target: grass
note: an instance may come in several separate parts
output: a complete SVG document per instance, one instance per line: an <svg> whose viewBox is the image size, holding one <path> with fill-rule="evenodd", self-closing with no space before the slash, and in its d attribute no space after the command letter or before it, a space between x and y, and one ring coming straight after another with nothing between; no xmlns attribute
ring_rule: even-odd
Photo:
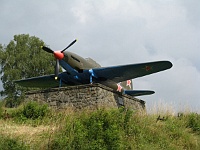
<svg viewBox="0 0 200 150"><path fill-rule="evenodd" d="M0 102L0 149L70 149L128 149L171 149L200 149L200 114L192 113L181 113L179 116L170 114L169 112L160 114L158 112L155 114L146 114L123 109L124 108L116 109L102 109L94 111L85 110L80 112L75 112L69 109L67 110L57 110L51 109L44 105L38 104L34 102L29 102L14 109L4 108ZM5 109L6 109L8 114L6 118Z"/></svg>
<svg viewBox="0 0 200 150"><path fill-rule="evenodd" d="M25 145L24 143L17 142L19 141L17 139L3 136L1 136L0 139L0 149L3 150L23 150L30 149L26 146Z"/></svg>

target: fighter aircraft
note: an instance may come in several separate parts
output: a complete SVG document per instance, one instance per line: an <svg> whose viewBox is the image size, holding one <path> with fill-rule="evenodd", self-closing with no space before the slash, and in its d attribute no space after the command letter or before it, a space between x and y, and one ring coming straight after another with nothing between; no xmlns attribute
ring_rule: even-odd
<svg viewBox="0 0 200 150"><path fill-rule="evenodd" d="M55 70L55 74L48 75L30 78L19 80L14 82L20 85L26 87L49 88L65 86L71 86L87 84L99 83L111 88L115 91L120 93L125 94L132 96L137 96L154 94L154 91L146 90L133 90L132 85L132 79L158 72L168 69L172 67L172 63L168 61L160 61L150 62L138 64L132 64L116 66L106 67L102 67L91 58L84 58L66 50L78 40L74 40L73 42L68 45L64 50L54 51L47 47L43 46L42 45L42 49L47 52L53 54L56 60ZM63 72L59 73L60 65L64 70Z"/></svg>

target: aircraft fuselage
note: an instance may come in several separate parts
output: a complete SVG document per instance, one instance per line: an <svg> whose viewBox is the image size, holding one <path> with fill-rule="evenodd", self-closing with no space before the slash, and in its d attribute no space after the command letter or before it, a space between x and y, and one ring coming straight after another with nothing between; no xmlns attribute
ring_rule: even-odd
<svg viewBox="0 0 200 150"><path fill-rule="evenodd" d="M67 52L64 52L65 57L62 59L67 63L73 68L80 72L86 69L97 68L98 68L95 64L78 55L71 52L65 51ZM91 59L91 60L95 62L95 61ZM101 67L100 64L99 67Z"/></svg>
<svg viewBox="0 0 200 150"><path fill-rule="evenodd" d="M65 51L64 53L65 57L62 59L67 63L73 68L77 71L79 72L81 78L81 72L82 74L84 70L88 70L94 68L100 68L101 66L94 61L94 60L90 58L91 59L86 59L78 55L68 51ZM124 87L122 85L121 87L121 83L117 83L110 81L111 82L107 81L105 82L102 80L103 81L99 80L98 80L99 83L102 83L107 86L115 90L115 91L122 92L124 91ZM132 89L132 84L130 80L124 82L126 82L125 87L128 86L131 87L127 89ZM95 82L95 77L94 80ZM129 84L127 83L130 82ZM89 82L89 79L88 80Z"/></svg>

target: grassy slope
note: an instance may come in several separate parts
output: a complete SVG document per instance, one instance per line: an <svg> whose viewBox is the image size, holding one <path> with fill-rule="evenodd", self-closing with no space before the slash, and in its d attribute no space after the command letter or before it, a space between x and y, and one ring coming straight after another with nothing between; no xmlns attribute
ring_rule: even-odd
<svg viewBox="0 0 200 150"><path fill-rule="evenodd" d="M88 111L78 112L74 112L69 110L63 111L59 111L51 110L45 106L39 105L35 103L30 103L15 109L11 109L6 112L10 115L5 115L4 108L0 106L0 149L4 148L5 149L200 149L200 115L193 113L183 114L179 117L168 114L162 114L161 118L164 117L164 120L157 120L158 115L153 114L149 115L130 111L131 110L126 111L122 109L114 110L106 110L104 109L93 112Z"/></svg>

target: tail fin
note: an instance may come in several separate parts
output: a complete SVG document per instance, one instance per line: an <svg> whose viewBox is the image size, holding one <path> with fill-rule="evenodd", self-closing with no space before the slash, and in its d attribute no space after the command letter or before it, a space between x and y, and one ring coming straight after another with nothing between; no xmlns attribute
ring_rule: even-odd
<svg viewBox="0 0 200 150"><path fill-rule="evenodd" d="M123 89L128 90L132 90L133 89L132 80L126 80L128 81L124 81L119 84L123 87Z"/></svg>

